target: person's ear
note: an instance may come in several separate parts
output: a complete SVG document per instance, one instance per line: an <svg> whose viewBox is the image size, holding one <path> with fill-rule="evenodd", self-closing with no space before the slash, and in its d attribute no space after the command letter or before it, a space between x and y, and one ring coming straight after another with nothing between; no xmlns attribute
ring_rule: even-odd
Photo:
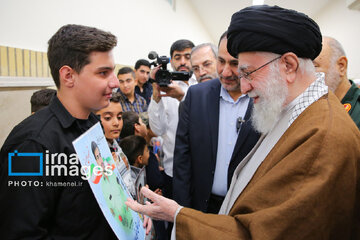
<svg viewBox="0 0 360 240"><path fill-rule="evenodd" d="M143 165L143 159L142 155L139 155L136 160L136 161L139 165Z"/></svg>
<svg viewBox="0 0 360 240"><path fill-rule="evenodd" d="M136 123L134 123L134 135L139 135L140 131L140 124Z"/></svg>
<svg viewBox="0 0 360 240"><path fill-rule="evenodd" d="M61 67L59 71L59 78L63 85L68 88L72 88L74 85L75 80L74 75L75 71L69 66L65 65Z"/></svg>
<svg viewBox="0 0 360 240"><path fill-rule="evenodd" d="M346 57L344 56L340 56L342 57L338 58L337 63L336 61L337 69L338 71L340 76L342 77L347 75L347 69L348 61Z"/></svg>
<svg viewBox="0 0 360 240"><path fill-rule="evenodd" d="M299 60L297 56L293 53L291 52L289 52L282 55L281 60L284 64L281 65L286 77L286 81L289 83L293 83L295 81L298 68L299 68Z"/></svg>

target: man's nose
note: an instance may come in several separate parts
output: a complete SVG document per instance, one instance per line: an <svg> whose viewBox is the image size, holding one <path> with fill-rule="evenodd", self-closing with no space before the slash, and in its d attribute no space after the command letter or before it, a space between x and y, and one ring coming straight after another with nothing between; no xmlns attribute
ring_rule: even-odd
<svg viewBox="0 0 360 240"><path fill-rule="evenodd" d="M231 67L230 68L229 64L225 64L225 65L221 74L225 77L229 77L233 75L233 73Z"/></svg>
<svg viewBox="0 0 360 240"><path fill-rule="evenodd" d="M241 78L240 81L241 92L244 94L246 94L253 89L252 88L251 84L248 82L249 81L243 78Z"/></svg>
<svg viewBox="0 0 360 240"><path fill-rule="evenodd" d="M111 76L110 77L109 83L109 87L113 89L114 88L119 88L119 81L116 76L114 72L113 72Z"/></svg>
<svg viewBox="0 0 360 240"><path fill-rule="evenodd" d="M186 65L186 60L185 56L182 56L180 59L180 64L182 65Z"/></svg>
<svg viewBox="0 0 360 240"><path fill-rule="evenodd" d="M207 72L201 65L200 70L199 74L200 72L200 76L203 76L207 74Z"/></svg>

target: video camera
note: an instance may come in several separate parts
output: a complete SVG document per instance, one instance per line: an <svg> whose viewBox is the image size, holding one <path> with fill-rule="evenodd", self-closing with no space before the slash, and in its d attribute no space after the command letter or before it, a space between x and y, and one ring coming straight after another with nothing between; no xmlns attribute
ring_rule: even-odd
<svg viewBox="0 0 360 240"><path fill-rule="evenodd" d="M150 83L157 82L161 88L169 85L171 83L170 80L187 81L188 81L192 74L191 72L183 72L179 71L169 72L167 69L167 65L170 61L169 57L163 56L158 56L158 55L155 51L151 51L148 55L148 58L152 60L157 59L149 64L156 66L161 65L161 68L156 72L155 76L155 80L151 79L149 79Z"/></svg>

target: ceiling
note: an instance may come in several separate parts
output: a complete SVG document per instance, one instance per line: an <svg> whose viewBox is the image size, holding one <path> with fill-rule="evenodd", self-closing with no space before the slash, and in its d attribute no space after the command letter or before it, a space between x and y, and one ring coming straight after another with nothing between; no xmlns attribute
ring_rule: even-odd
<svg viewBox="0 0 360 240"><path fill-rule="evenodd" d="M217 40L220 36L227 28L230 22L232 14L240 10L241 9L252 5L252 0L190 0L190 2L197 13L214 42L217 42ZM294 9L294 10L302 12L308 15L313 18L320 11L328 4L333 0L265 0L265 4L272 5L277 5L286 8Z"/></svg>

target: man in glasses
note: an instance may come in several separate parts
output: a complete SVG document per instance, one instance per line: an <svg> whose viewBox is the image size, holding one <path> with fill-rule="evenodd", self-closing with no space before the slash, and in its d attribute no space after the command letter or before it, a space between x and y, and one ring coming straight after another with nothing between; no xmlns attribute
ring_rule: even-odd
<svg viewBox="0 0 360 240"><path fill-rule="evenodd" d="M213 79L218 77L216 69L217 48L214 44L210 43L204 43L194 47L191 52L191 57L190 57L192 69L197 81L200 83L209 80Z"/></svg>
<svg viewBox="0 0 360 240"><path fill-rule="evenodd" d="M259 138L259 134L252 128L250 118L252 107L252 102L248 96L241 93L237 69L238 65L238 60L229 54L226 47L227 41L226 32L220 37L216 66L219 77L194 86L189 88L186 98L180 107L179 122L177 130L174 154L173 183L174 200L184 206L210 213L218 213L227 191L235 168L253 147Z"/></svg>
<svg viewBox="0 0 360 240"><path fill-rule="evenodd" d="M334 94L328 91L323 74L316 74L312 61L320 53L322 37L318 25L305 14L275 6L260 5L245 8L234 14L229 27L227 48L230 54L238 59L241 81L241 91L254 99L253 125L262 135L253 149L240 163L234 173L230 187L218 215L206 214L187 208L181 208L176 202L157 196L146 189L142 189L145 196L153 200L153 204L144 206L129 200L127 204L132 208L155 218L164 218L175 221L176 239L345 239L359 239L360 199L359 193L360 175L360 132Z"/></svg>

